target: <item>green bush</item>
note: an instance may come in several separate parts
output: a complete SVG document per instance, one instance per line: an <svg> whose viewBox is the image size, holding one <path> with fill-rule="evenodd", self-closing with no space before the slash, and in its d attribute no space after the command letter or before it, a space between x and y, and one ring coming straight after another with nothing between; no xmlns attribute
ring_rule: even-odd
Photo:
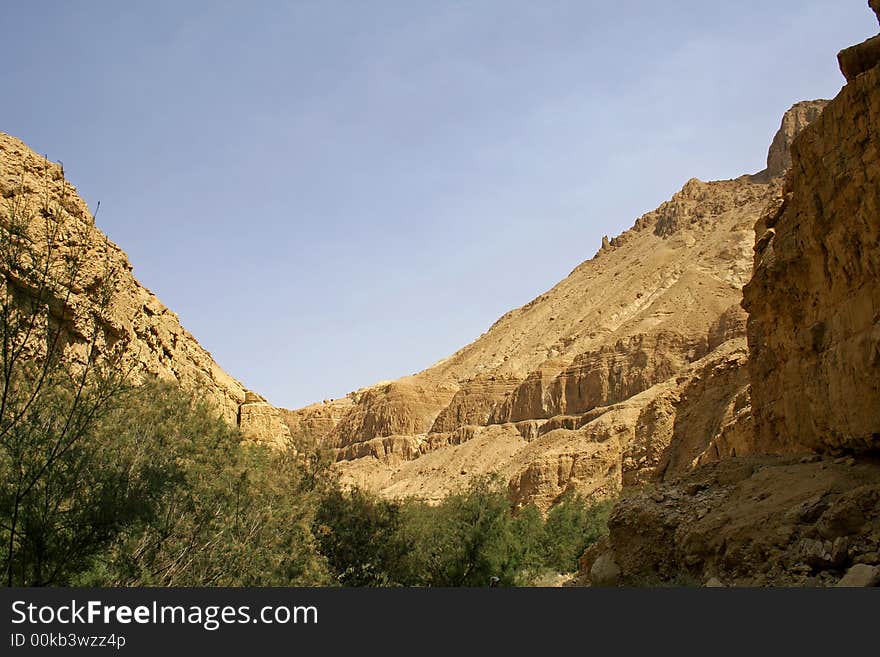
<svg viewBox="0 0 880 657"><path fill-rule="evenodd" d="M326 559L336 582L345 586L391 586L400 584L400 562L409 550L400 535L400 506L357 489L346 492L333 488L320 501L315 518L315 534L320 552Z"/></svg>
<svg viewBox="0 0 880 657"><path fill-rule="evenodd" d="M428 586L486 586L494 576L503 584L515 584L522 567L523 554L515 528L509 499L496 482L488 479L478 479L466 491L448 496L436 508L415 501L404 505L401 531L409 550L404 559L407 583Z"/></svg>
<svg viewBox="0 0 880 657"><path fill-rule="evenodd" d="M589 504L582 497L572 494L568 494L548 512L544 528L543 548L544 564L549 568L561 573L576 571L578 559L587 547L597 541L608 532L608 518L613 502L609 500Z"/></svg>
<svg viewBox="0 0 880 657"><path fill-rule="evenodd" d="M357 489L346 492L331 490L320 503L315 528L319 549L326 559L336 581L348 586L487 586L495 579L502 586L527 585L548 572L570 572L576 569L578 558L586 547L606 532L610 501L589 505L580 497L568 495L544 517L532 504L515 512L499 479L477 479L467 490L449 496L434 506L417 500L389 501Z"/></svg>
<svg viewBox="0 0 880 657"><path fill-rule="evenodd" d="M95 584L108 581L120 585L205 586L308 585L325 583L327 574L310 531L323 479L308 471L300 457L291 450L278 450L241 442L237 433L200 401L169 385L153 384L140 388L137 395L100 425L101 435L114 436L117 449L130 463L138 463L145 479L142 487L150 492L143 501L150 509L118 535L110 552L94 562L94 568L82 578Z"/></svg>
<svg viewBox="0 0 880 657"><path fill-rule="evenodd" d="M159 585L172 586L313 585L327 582L327 571L311 532L317 501L330 482L324 470L300 454L241 443L239 436L209 407L172 385L151 382L139 387L118 388L101 406L101 412L79 419L75 430L63 430L76 391L62 380L44 382L37 402L8 432L0 447L0 523L4 529L2 563L9 583L17 585ZM92 383L79 391L83 409L101 387Z"/></svg>

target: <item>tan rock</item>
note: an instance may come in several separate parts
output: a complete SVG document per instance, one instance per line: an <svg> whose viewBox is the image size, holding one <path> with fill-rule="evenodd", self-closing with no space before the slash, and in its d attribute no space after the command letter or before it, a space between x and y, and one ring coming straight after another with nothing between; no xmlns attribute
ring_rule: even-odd
<svg viewBox="0 0 880 657"><path fill-rule="evenodd" d="M350 410L354 403L351 397L344 397L339 399L320 402L298 410L292 410L280 409L285 423L289 428L294 443L316 444L332 431L346 413Z"/></svg>
<svg viewBox="0 0 880 657"><path fill-rule="evenodd" d="M818 118L828 101L820 98L820 100L804 101L795 104L784 114L780 128L776 134L768 152L766 170L754 175L756 179L767 179L782 176L792 165L791 148L794 138L808 125Z"/></svg>
<svg viewBox="0 0 880 657"><path fill-rule="evenodd" d="M384 436L424 434L429 430L440 412L453 398L457 388L450 386L428 386L413 377L378 385L353 393L351 406L325 438L328 446L338 448Z"/></svg>
<svg viewBox="0 0 880 657"><path fill-rule="evenodd" d="M803 462L797 455L728 458L694 470L666 484L623 497L611 513L609 538L614 560L621 569L622 583L635 584L690 581L716 577L727 583L749 578L755 584L789 586L810 584L813 577L836 582L835 573L853 563L858 555L874 551L880 540L880 487L877 483L880 472L876 464L865 462L852 466L824 461Z"/></svg>
<svg viewBox="0 0 880 657"><path fill-rule="evenodd" d="M754 277L744 289L744 307L748 310L752 409L759 443L764 446L800 444L823 452L876 450L880 444L880 288L877 283L880 269L880 198L875 191L880 187L880 67L876 67L850 81L816 121L793 142L793 164L781 203L775 203L756 229L756 236L769 226L775 233L756 247Z"/></svg>
<svg viewBox="0 0 880 657"><path fill-rule="evenodd" d="M871 587L880 586L880 566L872 566L864 564L856 564L848 569L846 573L836 585L838 587Z"/></svg>
<svg viewBox="0 0 880 657"><path fill-rule="evenodd" d="M249 392L246 397L246 401L239 407L238 424L243 438L256 442L266 444L274 444L280 447L289 445L291 436L288 426L284 423L281 413L273 406L254 393Z"/></svg>
<svg viewBox="0 0 880 657"><path fill-rule="evenodd" d="M84 359L95 304L94 291L100 288L109 271L116 271L108 307L99 318L98 348L103 350L121 346L135 382L150 374L196 391L215 406L229 423L237 423L239 408L248 394L242 384L222 370L212 357L180 323L177 315L166 307L132 275L132 266L126 254L99 230L87 206L64 176L61 167L36 154L18 139L0 132L0 195L3 205L0 223L8 222L7 208L13 204L31 213L38 213L48 198L47 210L57 216L62 228L59 251L85 247L85 269L69 295L56 299L59 316L68 324L64 347L66 357L72 361ZM0 265L0 285L21 285ZM261 436L268 437L268 420L261 420ZM32 226L38 225L39 217L35 214Z"/></svg>
<svg viewBox="0 0 880 657"><path fill-rule="evenodd" d="M621 571L619 567L615 562L612 553L606 552L597 558L590 569L590 581L593 586L600 587L610 587L617 586L620 580Z"/></svg>
<svg viewBox="0 0 880 657"><path fill-rule="evenodd" d="M611 512L609 546L626 584L712 577L747 585L875 586L880 578L877 556L880 536L880 468L872 456L880 446L880 303L880 214L878 141L880 114L880 67L866 62L874 45L856 47L857 68L840 61L850 82L792 142L791 167L780 195L773 198L755 226L755 274L744 290L744 306L748 313L750 415L755 431L751 439L736 430L737 420L714 439L720 461L681 474L667 484L623 498ZM733 458L733 443L743 443L748 452L785 453L809 448L823 454L850 453L844 457L792 456ZM687 416L683 401L676 417L690 428L700 424ZM698 404L712 401L711 391L697 389ZM712 377L736 383L735 369ZM734 420L746 409L744 398L734 410ZM694 453L680 446L669 451L673 454ZM720 444L729 444L730 454L721 454Z"/></svg>
<svg viewBox="0 0 880 657"><path fill-rule="evenodd" d="M335 449L342 478L390 496L413 495L436 499L491 471L508 480L511 497L518 504L535 503L545 509L570 489L595 497L611 496L625 486L641 484L677 474L698 464L754 450L744 339L746 316L740 305L741 287L751 275L753 228L781 187L776 174L787 161L785 152L794 134L820 111L822 100L798 104L788 113L769 153L772 165L764 175L712 182L691 179L671 200L638 219L632 229L603 243L603 248L551 290L522 307L506 314L475 342L417 375L369 387L347 396L345 404L321 404L284 414L295 435L305 431Z"/></svg>
<svg viewBox="0 0 880 657"><path fill-rule="evenodd" d="M860 44L852 46L843 50L838 53L838 61L841 72L848 81L853 81L856 77L877 66L880 61L880 36L875 36Z"/></svg>
<svg viewBox="0 0 880 657"><path fill-rule="evenodd" d="M516 501L550 504L569 488L598 496L612 494L625 483L651 480L673 434L676 376L743 331L740 290L750 273L752 228L768 199L776 193L778 181L759 183L745 178L708 183L692 179L671 202L639 219L631 230L609 242L610 249L577 267L567 279L526 306L508 313L474 343L415 376L366 388L347 397L344 403L321 404L284 414L295 435L306 432L338 451L340 473L387 495L412 494L433 498L491 470L508 478ZM491 462L475 454L471 442L477 435L495 457ZM477 434L474 427L504 427L498 432ZM671 398L651 404L662 391Z"/></svg>

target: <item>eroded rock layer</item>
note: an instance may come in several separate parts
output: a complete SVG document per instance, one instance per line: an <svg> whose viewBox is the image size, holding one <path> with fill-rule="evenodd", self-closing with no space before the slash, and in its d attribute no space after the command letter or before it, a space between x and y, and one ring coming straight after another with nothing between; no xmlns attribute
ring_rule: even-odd
<svg viewBox="0 0 880 657"><path fill-rule="evenodd" d="M780 194L772 199L755 228L755 272L744 291L744 306L748 311L748 383L751 391L750 432L720 431L718 445L745 441L747 453L760 454L813 451L811 455L728 458L690 472L680 469L680 477L622 498L612 513L608 540L589 549L582 559L580 578L594 585L640 584L880 586L880 299L880 143L880 53L876 38L842 52L838 59L848 83L823 112L792 141L791 166ZM713 401L711 393L702 390L700 404ZM742 403L732 406L733 417L745 412ZM871 7L880 14L880 3L872 0ZM693 422L680 412L682 423Z"/></svg>
<svg viewBox="0 0 880 657"><path fill-rule="evenodd" d="M222 370L210 355L180 323L179 318L135 278L127 255L98 229L89 209L63 175L61 167L36 154L18 139L0 132L0 194L2 201L0 223L8 229L11 213L27 218L34 230L41 230L40 223L48 217L59 226L58 239L52 248L60 258L74 250L82 250L84 266L73 289L55 299L52 305L55 320L64 323L65 351L71 359L84 358L91 330L96 291L109 286L109 301L101 314L98 340L99 348L106 349L113 345L122 345L133 376L154 375L195 391L214 404L230 423L240 423L244 437L263 442L276 442L290 436L277 411L256 395L246 400L246 391L242 384ZM26 294L26 284L0 262L2 282Z"/></svg>
<svg viewBox="0 0 880 657"><path fill-rule="evenodd" d="M782 440L801 443L821 452L880 450L880 223L880 51L876 52L873 67L852 78L822 115L795 140L792 151L793 162L783 196L756 226L755 273L744 291L744 306L749 311L748 333L751 352L752 388L755 424L760 444L768 445Z"/></svg>
<svg viewBox="0 0 880 657"><path fill-rule="evenodd" d="M752 273L753 227L770 200L780 194L780 179L794 135L820 113L825 100L797 103L786 115L770 149L767 170L732 180L709 182L691 179L672 199L636 221L632 229L612 239L604 239L598 252L547 293L502 317L475 342L419 374L351 393L346 404L317 405L285 415L295 435L302 429L335 449L344 480L394 496L417 496L436 501L480 475L496 472L507 480L514 501L548 507L571 488L593 496L611 495L625 485L660 479L730 454L749 453L754 446L746 367L745 314L741 307L741 289ZM323 417L317 432L314 418Z"/></svg>

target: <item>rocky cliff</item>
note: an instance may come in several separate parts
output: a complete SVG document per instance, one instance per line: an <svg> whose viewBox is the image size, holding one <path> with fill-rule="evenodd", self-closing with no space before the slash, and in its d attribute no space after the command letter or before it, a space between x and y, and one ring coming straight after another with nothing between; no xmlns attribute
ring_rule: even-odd
<svg viewBox="0 0 880 657"><path fill-rule="evenodd" d="M744 306L749 313L748 332L755 427L761 445L795 441L821 452L860 452L880 450L880 214L880 66L880 50L875 50L870 40L867 52L859 57L863 65L875 64L853 77L826 111L796 139L792 148L793 165L781 196L756 225L755 272L744 292Z"/></svg>
<svg viewBox="0 0 880 657"><path fill-rule="evenodd" d="M64 176L61 167L36 154L22 142L0 132L0 196L2 200L0 227L8 229L12 213L27 218L29 229L39 231L42 222L49 216L58 228L58 240L52 247L61 257L75 249L83 256L83 267L73 288L55 298L51 306L56 321L65 323L64 350L70 358L82 357L92 330L88 327L98 290L109 288L105 308L101 314L97 339L101 347L121 346L135 378L148 374L177 383L196 392L214 404L230 423L240 424L244 436L257 441L272 442L285 439L289 432L279 413L262 399L245 390L242 384L224 372L191 334L182 327L177 316L134 278L128 256L98 229L88 208ZM18 279L5 263L0 263L0 274L4 288L26 294L26 282ZM9 233L4 231L1 238L8 239ZM107 272L114 272L111 280L107 278Z"/></svg>
<svg viewBox="0 0 880 657"><path fill-rule="evenodd" d="M787 113L769 151L767 170L732 180L709 182L691 179L672 199L637 220L631 229L612 239L603 239L599 251L555 287L524 306L506 314L473 343L417 375L353 392L347 399L284 414L295 435L302 430L336 450L338 468L345 480L393 496L417 496L437 501L475 476L495 472L508 479L512 498L523 504L534 502L545 509L571 488L595 496L611 495L625 485L667 478L703 462L753 450L745 336L745 314L740 306L741 290L752 272L753 227L770 200L778 195L792 137L820 114L825 101L798 103Z"/></svg>
<svg viewBox="0 0 880 657"><path fill-rule="evenodd" d="M880 324L880 140L880 36L840 52L840 66L848 84L791 143L791 164L784 182L755 225L754 274L744 290L743 307L748 310L748 374L753 428L749 454L806 453L800 456L757 456L726 458L621 499L612 512L608 540L592 548L582 558L581 577L595 585L648 584L880 586ZM871 6L880 17L880 3L872 0Z"/></svg>

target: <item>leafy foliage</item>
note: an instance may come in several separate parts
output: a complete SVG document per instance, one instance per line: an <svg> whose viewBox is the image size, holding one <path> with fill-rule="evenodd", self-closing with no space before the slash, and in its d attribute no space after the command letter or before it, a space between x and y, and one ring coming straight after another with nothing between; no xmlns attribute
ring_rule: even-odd
<svg viewBox="0 0 880 657"><path fill-rule="evenodd" d="M448 496L435 507L419 501L391 502L358 490L343 492L335 490L321 503L317 529L319 547L342 585L419 586L485 586L496 580L499 585L523 585L534 581L543 571L568 572L575 570L582 551L607 531L608 501L590 506L580 497L568 496L552 509L545 520L537 508L528 506L514 513L500 480L479 478L467 490Z"/></svg>
<svg viewBox="0 0 880 657"><path fill-rule="evenodd" d="M311 528L321 486L330 484L323 474L308 471L307 461L292 450L278 450L240 442L239 436L205 406L174 387L154 383L138 390L139 394L101 426L100 435L110 437L138 477L144 511L117 536L110 551L83 578L120 585L204 586L307 585L324 583L326 576L323 563L315 548Z"/></svg>
<svg viewBox="0 0 880 657"><path fill-rule="evenodd" d="M533 505L514 512L501 481L487 477L433 506L420 501L392 502L359 490L342 491L330 473L330 455L316 445L303 443L276 450L248 443L193 393L151 379L133 386L134 361L106 325L117 274L93 247L90 224L63 221L64 198L53 205L47 182L47 195L34 207L24 202L30 197L12 194L0 222L0 567L7 586L74 585L241 586L248 585L471 586L528 584L545 570L572 571L582 550L606 531L608 503L590 506L577 496L566 497L544 517ZM88 290L72 309L71 292Z"/></svg>
<svg viewBox="0 0 880 657"><path fill-rule="evenodd" d="M400 556L406 554L408 547L400 535L401 521L400 506L394 503L376 498L358 489L345 493L335 489L328 492L319 505L315 521L315 533L321 554L325 556L337 583L347 586L390 586L399 582Z"/></svg>
<svg viewBox="0 0 880 657"><path fill-rule="evenodd" d="M549 511L544 528L543 547L544 562L546 566L559 572L569 572L576 569L578 559L587 547L597 541L608 532L608 519L613 503L611 499L589 504L581 497L568 493L562 500Z"/></svg>

